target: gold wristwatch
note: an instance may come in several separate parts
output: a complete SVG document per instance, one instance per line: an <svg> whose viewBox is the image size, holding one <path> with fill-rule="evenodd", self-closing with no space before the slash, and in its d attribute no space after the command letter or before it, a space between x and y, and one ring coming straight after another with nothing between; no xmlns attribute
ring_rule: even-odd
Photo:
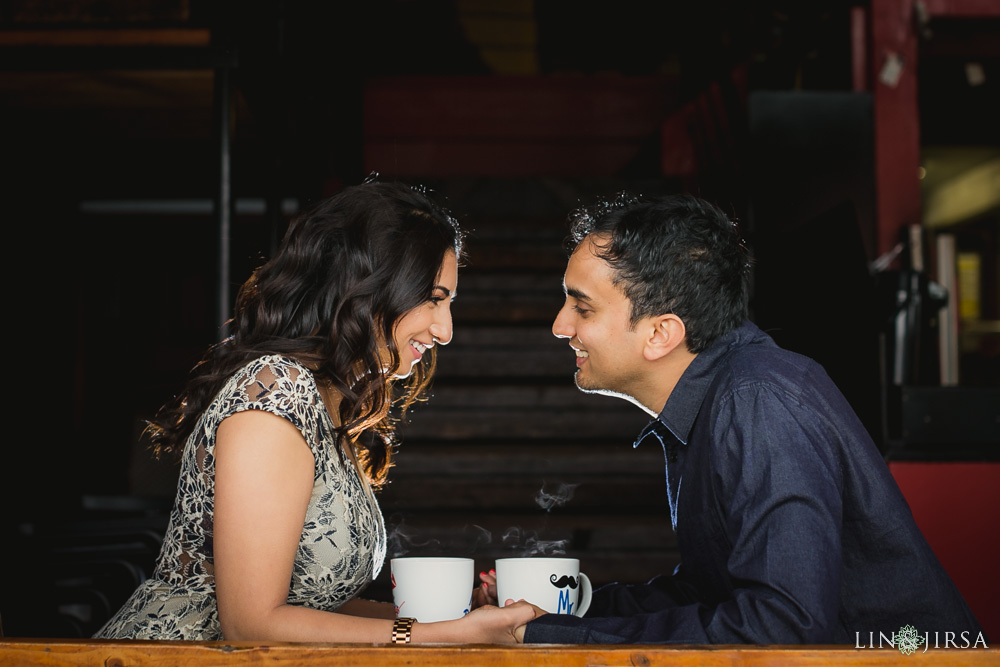
<svg viewBox="0 0 1000 667"><path fill-rule="evenodd" d="M411 617L402 617L395 620L392 629L391 643L396 644L401 644L410 643L412 626L417 620Z"/></svg>

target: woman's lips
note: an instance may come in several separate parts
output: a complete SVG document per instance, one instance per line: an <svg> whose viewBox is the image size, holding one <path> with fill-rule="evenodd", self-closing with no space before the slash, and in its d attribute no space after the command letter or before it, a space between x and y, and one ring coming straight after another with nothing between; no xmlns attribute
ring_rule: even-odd
<svg viewBox="0 0 1000 667"><path fill-rule="evenodd" d="M414 355L415 361L420 361L424 353L429 349L430 349L431 345L426 345L418 341L414 340L410 340L410 346L412 350Z"/></svg>

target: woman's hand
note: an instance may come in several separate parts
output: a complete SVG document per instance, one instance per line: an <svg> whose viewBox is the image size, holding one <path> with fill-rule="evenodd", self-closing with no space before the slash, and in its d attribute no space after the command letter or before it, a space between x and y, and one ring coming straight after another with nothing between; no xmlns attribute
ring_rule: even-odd
<svg viewBox="0 0 1000 667"><path fill-rule="evenodd" d="M523 642L526 624L547 612L523 600L516 602L507 599L504 607L497 607L487 606L471 612L463 619L473 626L472 632L483 638L474 640L487 643L506 644L519 644Z"/></svg>
<svg viewBox="0 0 1000 667"><path fill-rule="evenodd" d="M487 605L498 606L496 575L495 569L488 572L481 572L479 576L482 583L474 589L472 597L472 609Z"/></svg>
<svg viewBox="0 0 1000 667"><path fill-rule="evenodd" d="M437 623L413 625L413 643L480 643L514 645L522 642L526 623L547 612L524 601L515 602L509 600L505 607L483 606L475 609L461 619Z"/></svg>

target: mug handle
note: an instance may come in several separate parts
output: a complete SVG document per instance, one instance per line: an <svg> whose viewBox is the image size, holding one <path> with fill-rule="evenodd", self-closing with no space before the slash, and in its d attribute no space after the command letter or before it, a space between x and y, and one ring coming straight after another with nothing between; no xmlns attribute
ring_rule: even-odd
<svg viewBox="0 0 1000 667"><path fill-rule="evenodd" d="M573 616L582 617L587 611L591 603L592 593L592 589L591 582L585 573L579 572L580 582L580 590L578 598L577 607L573 612Z"/></svg>

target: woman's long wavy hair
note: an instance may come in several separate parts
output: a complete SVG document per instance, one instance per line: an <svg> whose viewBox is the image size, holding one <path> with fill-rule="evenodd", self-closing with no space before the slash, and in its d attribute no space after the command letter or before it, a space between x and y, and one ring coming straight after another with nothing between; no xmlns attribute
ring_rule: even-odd
<svg viewBox="0 0 1000 667"><path fill-rule="evenodd" d="M319 385L327 385L341 396L337 445L343 455L346 447L355 447L363 470L376 487L384 482L394 447L394 421L390 416L393 394L391 370L397 368L401 357L394 341L394 326L404 314L430 299L445 254L450 251L461 259L463 236L455 219L420 191L401 184L369 182L342 190L292 222L275 257L257 269L238 292L229 338L209 349L182 393L163 407L147 429L157 452L180 452L201 415L234 372L261 354L282 354L293 358L311 369ZM397 399L403 411L422 396L435 369L436 346L421 364L416 365ZM379 353L387 348L390 354L389 371Z"/></svg>

